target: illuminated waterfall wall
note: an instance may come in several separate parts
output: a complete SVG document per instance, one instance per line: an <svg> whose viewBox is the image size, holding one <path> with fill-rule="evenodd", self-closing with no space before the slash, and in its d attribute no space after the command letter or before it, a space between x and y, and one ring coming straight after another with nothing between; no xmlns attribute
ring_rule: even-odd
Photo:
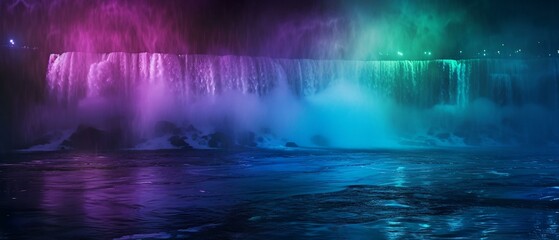
<svg viewBox="0 0 559 240"><path fill-rule="evenodd" d="M177 126L177 134L194 146L206 146L209 135L219 132L229 136L239 144L241 137L249 134L254 137L255 147L281 147L287 142L294 142L302 146L320 146L352 148L392 147L414 145L462 146L469 145L551 144L559 140L559 61L555 59L509 60L350 61L336 60L278 59L261 57L156 54L152 53L112 53L102 54L70 52L50 55L47 78L49 102L45 106L35 110L29 124L32 136L59 129L75 129L79 124L106 130L118 129L127 147L140 147L157 138L157 126L164 122Z"/></svg>

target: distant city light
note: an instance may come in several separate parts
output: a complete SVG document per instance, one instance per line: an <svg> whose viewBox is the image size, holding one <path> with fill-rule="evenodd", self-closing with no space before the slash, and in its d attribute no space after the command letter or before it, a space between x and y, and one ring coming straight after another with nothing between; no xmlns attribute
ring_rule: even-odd
<svg viewBox="0 0 559 240"><path fill-rule="evenodd" d="M15 41L12 39L9 40L10 45L14 46L15 45Z"/></svg>

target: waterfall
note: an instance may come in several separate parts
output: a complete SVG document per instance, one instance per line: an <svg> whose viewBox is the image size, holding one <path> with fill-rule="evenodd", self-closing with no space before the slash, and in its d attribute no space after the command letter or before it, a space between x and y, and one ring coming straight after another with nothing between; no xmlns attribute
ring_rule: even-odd
<svg viewBox="0 0 559 240"><path fill-rule="evenodd" d="M155 123L162 120L172 121L179 125L189 124L208 131L223 130L257 132L261 129L271 129L279 139L296 141L312 146L311 136L317 134L331 139L332 145L344 147L369 147L406 144L506 144L556 141L559 136L557 127L559 120L559 89L558 60L553 58L524 60L516 59L501 59L369 61L294 59L277 59L265 57L192 55L146 53L89 53L69 52L50 56L47 75L48 87L48 106L59 110L56 116L45 116L52 119L62 118L63 125L90 124L101 127L119 117L137 138L148 138Z"/></svg>
<svg viewBox="0 0 559 240"><path fill-rule="evenodd" d="M281 81L285 81L291 92L297 96L309 96L319 92L336 82L354 83L400 101L410 103L414 102L426 106L446 101L459 104L467 104L469 100L469 87L470 69L473 64L479 64L479 60L387 61L363 61L276 59L259 57L181 55L140 53L136 54L124 53L93 54L75 52L51 55L47 78L50 87L49 91L51 96L56 98L59 103L74 104L91 92L111 89L125 95L133 93L134 88L141 84L162 84L174 91L177 97L185 98L203 95L217 95L229 91L236 91L245 94L266 95Z"/></svg>

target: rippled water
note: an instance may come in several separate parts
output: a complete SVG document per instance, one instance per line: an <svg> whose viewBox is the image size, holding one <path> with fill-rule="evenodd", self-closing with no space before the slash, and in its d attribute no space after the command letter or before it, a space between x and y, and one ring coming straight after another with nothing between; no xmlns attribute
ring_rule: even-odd
<svg viewBox="0 0 559 240"><path fill-rule="evenodd" d="M431 239L435 238L472 239L559 239L559 151L552 149L437 149L433 150L396 150L352 151L330 150L276 151L255 150L237 151L166 151L83 154L77 153L30 153L13 156L0 163L0 239L24 238L37 239L259 239Z"/></svg>

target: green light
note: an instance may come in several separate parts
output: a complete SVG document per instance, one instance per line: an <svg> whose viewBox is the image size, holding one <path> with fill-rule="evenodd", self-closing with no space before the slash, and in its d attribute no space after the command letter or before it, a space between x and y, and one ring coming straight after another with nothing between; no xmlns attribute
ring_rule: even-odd
<svg viewBox="0 0 559 240"><path fill-rule="evenodd" d="M340 54L349 56L348 58L366 60L391 58L410 59L433 58L440 57L443 52L453 49L453 54L457 55L459 49L455 49L454 41L450 41L446 39L461 36L448 32L448 24L468 22L470 16L461 10L451 11L439 11L439 1L386 1L387 9L398 9L398 14L371 14L370 10L376 7L375 1L367 1L358 0L354 1L340 1L345 2L371 2L364 7L360 4L348 4L350 14L348 34L342 34L345 30L336 31L333 37L337 42L341 42L344 47ZM485 48L490 56L488 47L482 47L480 51ZM340 28L346 23L340 21ZM498 46L505 43L494 42ZM468 49L461 54L466 55ZM472 50L471 55L477 54ZM424 52L422 56L421 48Z"/></svg>

